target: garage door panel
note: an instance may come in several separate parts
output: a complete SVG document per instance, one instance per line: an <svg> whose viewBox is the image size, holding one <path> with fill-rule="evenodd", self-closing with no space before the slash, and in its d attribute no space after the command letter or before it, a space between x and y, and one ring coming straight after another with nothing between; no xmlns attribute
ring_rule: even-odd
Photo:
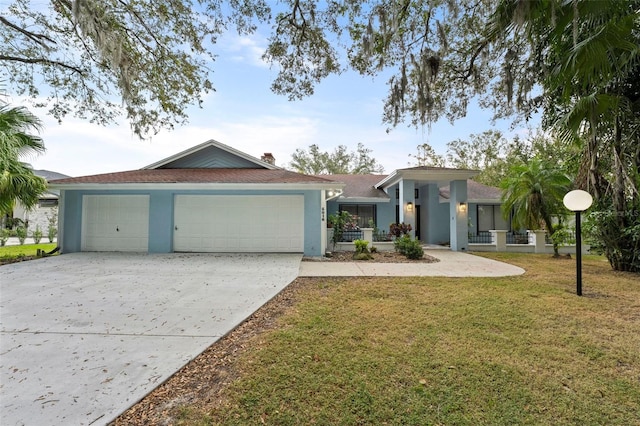
<svg viewBox="0 0 640 426"><path fill-rule="evenodd" d="M145 195L84 195L83 202L82 251L127 251L146 252L148 248L149 206L149 196Z"/></svg>
<svg viewBox="0 0 640 426"><path fill-rule="evenodd" d="M289 196L218 196L196 195L177 195L175 199L174 224L174 251L209 252L302 252L304 245L304 199L303 195Z"/></svg>

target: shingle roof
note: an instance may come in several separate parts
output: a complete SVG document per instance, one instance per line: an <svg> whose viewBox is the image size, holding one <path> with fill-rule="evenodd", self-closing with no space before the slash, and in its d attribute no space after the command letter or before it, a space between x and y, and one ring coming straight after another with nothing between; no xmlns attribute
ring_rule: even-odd
<svg viewBox="0 0 640 426"><path fill-rule="evenodd" d="M280 169L275 170L263 169L167 169L135 170L61 179L50 181L54 185L67 184L107 184L130 183L255 183L259 184L272 183L327 183L332 181L323 178L301 174Z"/></svg>
<svg viewBox="0 0 640 426"><path fill-rule="evenodd" d="M358 174L337 174L335 175L317 175L315 176L337 182L341 182L345 184L341 198L376 198L387 199L390 197L381 189L375 188L375 185L384 179L387 175L376 175L368 174L364 175ZM500 200L501 196L501 192L499 188L488 186L471 180L467 180L467 198L470 200ZM440 187L440 195L444 198L449 198L449 186ZM424 169L443 170L443 168L436 168L420 167L412 169ZM451 171L456 169L447 169Z"/></svg>
<svg viewBox="0 0 640 426"><path fill-rule="evenodd" d="M388 195L381 189L376 188L375 185L387 176L385 175L363 174L336 174L332 175L317 175L315 176L337 182L341 182L346 185L340 198L372 198L389 199Z"/></svg>
<svg viewBox="0 0 640 426"><path fill-rule="evenodd" d="M482 184L472 180L467 180L467 198L470 200L500 200L502 194L500 189ZM450 196L450 186L440 187L440 196L448 199Z"/></svg>
<svg viewBox="0 0 640 426"><path fill-rule="evenodd" d="M65 178L69 178L70 176L56 172L42 169L40 170L33 170L33 173L37 176L38 176L42 177L48 181Z"/></svg>

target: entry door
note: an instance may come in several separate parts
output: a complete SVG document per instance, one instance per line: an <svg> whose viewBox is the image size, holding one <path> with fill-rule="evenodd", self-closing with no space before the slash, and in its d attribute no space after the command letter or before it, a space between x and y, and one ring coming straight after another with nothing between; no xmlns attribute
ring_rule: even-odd
<svg viewBox="0 0 640 426"><path fill-rule="evenodd" d="M83 215L81 243L81 251L148 252L149 205L149 195L84 195L83 200Z"/></svg>

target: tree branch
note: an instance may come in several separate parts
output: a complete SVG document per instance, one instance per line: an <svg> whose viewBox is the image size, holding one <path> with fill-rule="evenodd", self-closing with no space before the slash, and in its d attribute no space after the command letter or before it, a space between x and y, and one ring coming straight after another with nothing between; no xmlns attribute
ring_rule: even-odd
<svg viewBox="0 0 640 426"><path fill-rule="evenodd" d="M25 63L30 64L39 64L52 65L56 66L72 71L81 75L84 75L83 71L79 68L59 61L51 60L43 58L27 58L19 57L4 55L0 55L0 61L8 61Z"/></svg>
<svg viewBox="0 0 640 426"><path fill-rule="evenodd" d="M57 43L52 39L43 34L39 34L28 31L16 25L9 21L4 17L0 16L0 22L9 27L19 32L36 43L44 47L48 47L44 41L54 44Z"/></svg>

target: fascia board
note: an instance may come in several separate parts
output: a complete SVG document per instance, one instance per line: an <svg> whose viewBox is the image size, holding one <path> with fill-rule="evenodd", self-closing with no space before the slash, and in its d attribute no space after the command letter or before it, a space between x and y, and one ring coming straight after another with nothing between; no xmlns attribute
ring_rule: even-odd
<svg viewBox="0 0 640 426"><path fill-rule="evenodd" d="M470 199L469 198L468 203L481 204L502 204L502 201L499 199Z"/></svg>
<svg viewBox="0 0 640 426"><path fill-rule="evenodd" d="M64 190L319 190L340 189L344 189L344 184L340 184L332 182L330 183L106 183L102 184L96 183L84 183L51 185L52 188Z"/></svg>
<svg viewBox="0 0 640 426"><path fill-rule="evenodd" d="M367 197L338 197L336 201L343 203L389 203L391 199L387 198Z"/></svg>

